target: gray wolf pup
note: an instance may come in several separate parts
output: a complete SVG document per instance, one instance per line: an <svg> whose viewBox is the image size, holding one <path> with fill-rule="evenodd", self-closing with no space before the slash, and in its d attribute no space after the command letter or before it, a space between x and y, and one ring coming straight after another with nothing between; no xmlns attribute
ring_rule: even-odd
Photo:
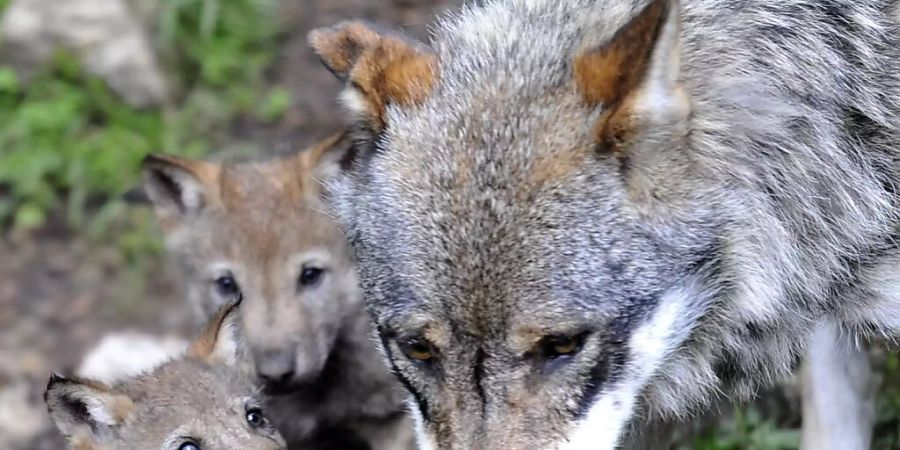
<svg viewBox="0 0 900 450"><path fill-rule="evenodd" d="M151 154L144 162L144 188L153 205L174 261L185 277L190 302L201 320L230 298L241 294L244 299L240 314L256 374L264 381L271 416L291 446L310 448L323 431L336 427L348 430L337 435L354 434L377 449L406 448L415 442L404 409L402 393L372 341L372 333L345 238L320 201L320 178L338 170L341 159L349 147L340 133L292 156L257 163L223 164Z"/></svg>
<svg viewBox="0 0 900 450"><path fill-rule="evenodd" d="M329 194L358 260L361 282L387 357L411 396L423 447L447 449L614 448L641 422L682 417L720 397L743 398L793 371L817 323L835 321L844 332L864 337L894 335L900 328L900 265L898 205L900 50L895 0L651 0L493 0L441 19L428 46L356 21L313 31L308 39L327 67L347 83L341 99L354 115L356 150L352 168L330 183Z"/></svg>
<svg viewBox="0 0 900 450"><path fill-rule="evenodd" d="M285 442L263 413L259 391L254 379L241 370L239 362L243 353L239 327L238 305L234 303L223 307L210 321L205 330L190 346L185 353L141 374L109 383L79 378L65 378L58 375L51 376L44 396L50 415L57 428L66 436L70 448L81 450L145 449L188 450L237 448L248 449L286 449Z"/></svg>

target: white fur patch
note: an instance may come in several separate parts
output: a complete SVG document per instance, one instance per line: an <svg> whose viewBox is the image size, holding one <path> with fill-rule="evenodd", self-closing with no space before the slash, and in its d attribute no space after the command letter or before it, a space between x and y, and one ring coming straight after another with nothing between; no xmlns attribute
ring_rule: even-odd
<svg viewBox="0 0 900 450"><path fill-rule="evenodd" d="M224 276L230 274L234 275L234 271L236 264L230 261L219 260L211 263L207 266L207 273L213 278Z"/></svg>
<svg viewBox="0 0 900 450"><path fill-rule="evenodd" d="M80 396L80 399L84 404L93 421L106 425L114 426L120 423L120 419L115 418L111 409L114 399L107 396L100 397Z"/></svg>
<svg viewBox="0 0 900 450"><path fill-rule="evenodd" d="M368 114L369 110L369 104L363 95L355 88L348 87L339 94L339 100L342 105L354 114L364 116Z"/></svg>
<svg viewBox="0 0 900 450"><path fill-rule="evenodd" d="M417 446L419 450L435 450L436 446L426 430L423 419L414 399L409 399L407 402L407 408L414 420Z"/></svg>
<svg viewBox="0 0 900 450"><path fill-rule="evenodd" d="M155 336L133 331L107 334L98 345L91 349L82 361L75 373L80 377L95 380L108 384L113 384L149 371L170 360L183 354L188 345L187 341L171 336L165 337Z"/></svg>
<svg viewBox="0 0 900 450"><path fill-rule="evenodd" d="M187 211L198 211L204 204L204 195L203 187L192 175L186 174L178 170L166 170L167 174L172 177L174 181L178 184L180 191L180 199Z"/></svg>
<svg viewBox="0 0 900 450"><path fill-rule="evenodd" d="M629 342L630 354L623 378L619 383L600 393L583 420L576 425L570 435L568 441L559 446L559 450L612 450L618 445L631 418L637 397L671 352L686 339L690 330L687 325L693 322L689 307L692 296L687 290L678 289L663 297L657 310L651 319L640 327L632 336Z"/></svg>

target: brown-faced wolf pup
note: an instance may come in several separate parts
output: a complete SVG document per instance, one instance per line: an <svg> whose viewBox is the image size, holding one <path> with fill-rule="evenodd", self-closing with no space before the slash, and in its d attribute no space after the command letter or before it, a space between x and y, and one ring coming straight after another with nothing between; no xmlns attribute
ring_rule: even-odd
<svg viewBox="0 0 900 450"><path fill-rule="evenodd" d="M172 256L186 282L190 303L201 320L211 314L227 299L243 294L241 317L256 372L265 385L271 415L291 447L316 448L321 445L345 446L354 445L379 449L406 449L415 442L404 408L402 393L373 343L369 319L365 312L355 272L342 232L320 203L320 178L336 171L349 145L340 133L292 156L255 163L224 164L152 154L144 161L144 190L152 202ZM341 444L331 442L338 437Z"/></svg>
<svg viewBox="0 0 900 450"><path fill-rule="evenodd" d="M190 346L185 353L140 374L110 383L74 377L51 376L44 396L52 420L66 438L70 448L78 450L160 449L165 450L240 449L286 449L285 441L266 417L256 380L240 369L242 347L237 302L225 306L211 319L204 332Z"/></svg>
<svg viewBox="0 0 900 450"><path fill-rule="evenodd" d="M357 151L350 170L329 184L328 195L354 249L365 294L386 355L411 396L423 447L451 449L615 448L638 421L677 418L704 408L716 397L744 398L792 372L817 324L835 322L843 332L866 337L896 335L900 328L900 216L896 184L900 177L900 30L896 21L897 0L683 0L497 0L473 5L439 21L428 45L355 21L312 32L309 40L326 65L348 84L341 98L354 115Z"/></svg>

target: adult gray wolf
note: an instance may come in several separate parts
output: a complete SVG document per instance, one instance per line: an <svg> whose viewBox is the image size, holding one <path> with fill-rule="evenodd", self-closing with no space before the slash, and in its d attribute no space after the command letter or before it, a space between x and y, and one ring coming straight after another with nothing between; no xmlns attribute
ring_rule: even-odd
<svg viewBox="0 0 900 450"><path fill-rule="evenodd" d="M900 260L897 203L900 60L895 0L705 0L601 1L496 0L441 19L428 46L357 21L311 32L310 42L328 68L347 83L341 98L354 115L356 146L354 166L331 183L328 194L358 259L361 281L387 358L411 395L422 446L445 449L612 448L620 444L635 424L682 417L722 396L742 398L792 372L817 324L834 321L843 332L867 338L895 335L900 327Z"/></svg>

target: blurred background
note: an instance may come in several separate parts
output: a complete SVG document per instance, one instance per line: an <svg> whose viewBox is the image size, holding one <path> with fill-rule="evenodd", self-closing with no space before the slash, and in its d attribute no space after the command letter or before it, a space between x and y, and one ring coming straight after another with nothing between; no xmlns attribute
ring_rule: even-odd
<svg viewBox="0 0 900 450"><path fill-rule="evenodd" d="M458 5L458 0L0 0L0 449L62 449L62 441L51 431L41 395L50 371L70 371L106 332L134 329L159 334L194 335L175 274L167 270L160 236L148 207L134 200L141 158L152 151L207 158L252 158L298 150L340 128L342 115L334 103L340 84L323 68L305 44L308 30L350 18L365 18L424 39L432 16ZM800 419L797 387L791 384L761 395L757 403L741 408L723 407L717 414L702 418L682 433L679 448L776 450L798 448ZM896 356L873 348L873 356L881 381L875 449L900 449L900 370Z"/></svg>

